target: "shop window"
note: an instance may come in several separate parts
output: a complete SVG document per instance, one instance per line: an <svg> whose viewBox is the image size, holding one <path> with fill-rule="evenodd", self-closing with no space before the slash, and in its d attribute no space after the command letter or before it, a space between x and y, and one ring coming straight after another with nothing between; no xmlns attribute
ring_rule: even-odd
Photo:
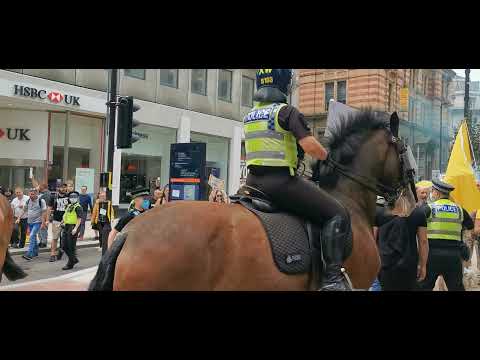
<svg viewBox="0 0 480 360"><path fill-rule="evenodd" d="M195 93L201 95L206 95L207 91L207 69L192 69L191 72L191 89L192 93Z"/></svg>
<svg viewBox="0 0 480 360"><path fill-rule="evenodd" d="M63 179L63 174L64 152L64 148L59 146L54 146L53 149L53 163L51 166L49 174L49 182L53 182L52 183L56 182L56 179Z"/></svg>
<svg viewBox="0 0 480 360"><path fill-rule="evenodd" d="M174 88L178 88L178 69L160 69L160 84L166 86L172 87Z"/></svg>
<svg viewBox="0 0 480 360"><path fill-rule="evenodd" d="M253 105L254 80L245 76L242 76L242 106L248 107L252 107Z"/></svg>
<svg viewBox="0 0 480 360"><path fill-rule="evenodd" d="M211 174L225 181L225 187L228 191L228 177L229 155L229 139L210 135L195 133L191 132L191 142L195 142L206 143L206 169L204 182L206 183L210 174ZM207 184L207 188L203 191L205 198L202 200L207 200L210 190Z"/></svg>
<svg viewBox="0 0 480 360"><path fill-rule="evenodd" d="M138 186L149 188L152 194L156 186L165 186L169 180L170 152L170 145L176 142L176 129L167 128L159 126L147 125L143 124L135 128L136 132L140 135L141 139L133 144L131 149L126 149L122 150L121 160L120 181L120 191L119 202L122 204L129 203L130 199L127 193L133 190Z"/></svg>
<svg viewBox="0 0 480 360"><path fill-rule="evenodd" d="M90 149L74 148L69 147L69 154L68 158L69 162L68 171L68 179L75 179L76 173L77 168L90 168Z"/></svg>
<svg viewBox="0 0 480 360"><path fill-rule="evenodd" d="M219 70L218 83L218 99L229 102L231 102L232 80L232 71L221 69Z"/></svg>
<svg viewBox="0 0 480 360"><path fill-rule="evenodd" d="M74 114L70 114L69 121L68 141L65 141L65 129L67 117L65 113L51 113L51 158L52 164L49 166L48 177L49 184L54 187L58 179L63 182L67 180L75 180L77 168L87 168L94 169L94 191L98 190L98 175L101 170L101 163L103 162L102 151L102 139L103 135L102 126L103 118L90 117ZM68 148L68 163L64 164L64 154L65 148ZM67 178L64 178L64 168L66 168L66 174Z"/></svg>
<svg viewBox="0 0 480 360"><path fill-rule="evenodd" d="M130 198L126 193L134 190L138 187L143 187L150 188L150 184L156 180L161 174L162 158L158 156L152 156L132 154L122 154L121 165L120 190L120 203L126 203L130 202Z"/></svg>
<svg viewBox="0 0 480 360"><path fill-rule="evenodd" d="M142 80L145 80L146 76L145 77L146 70L144 69L125 69L124 72L125 76L126 76Z"/></svg>

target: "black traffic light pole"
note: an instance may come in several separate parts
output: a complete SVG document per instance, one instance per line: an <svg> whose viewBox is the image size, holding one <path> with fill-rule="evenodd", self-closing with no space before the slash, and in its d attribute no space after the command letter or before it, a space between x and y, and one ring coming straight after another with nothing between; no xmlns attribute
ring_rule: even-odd
<svg viewBox="0 0 480 360"><path fill-rule="evenodd" d="M107 103L108 113L108 143L107 166L107 171L110 175L110 180L113 175L113 161L114 157L115 137L115 126L117 94L117 85L118 69L110 69L110 77L109 98ZM108 185L107 188L107 199L112 201L112 191Z"/></svg>

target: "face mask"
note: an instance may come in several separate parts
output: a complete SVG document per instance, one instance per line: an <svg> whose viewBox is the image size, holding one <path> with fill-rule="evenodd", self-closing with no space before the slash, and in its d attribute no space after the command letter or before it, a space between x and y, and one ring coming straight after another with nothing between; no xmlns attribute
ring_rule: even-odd
<svg viewBox="0 0 480 360"><path fill-rule="evenodd" d="M74 197L76 198L69 198L70 203L74 204L78 202L78 198Z"/></svg>
<svg viewBox="0 0 480 360"><path fill-rule="evenodd" d="M148 210L150 207L150 201L148 200L143 200L142 207L143 209Z"/></svg>

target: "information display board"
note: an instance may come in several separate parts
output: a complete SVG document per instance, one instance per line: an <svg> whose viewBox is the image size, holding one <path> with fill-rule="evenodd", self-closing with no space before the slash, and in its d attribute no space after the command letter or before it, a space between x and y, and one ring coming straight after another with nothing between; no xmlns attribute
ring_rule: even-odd
<svg viewBox="0 0 480 360"><path fill-rule="evenodd" d="M169 200L203 200L206 187L205 181L206 151L206 143L177 143L171 144L170 163L170 182Z"/></svg>

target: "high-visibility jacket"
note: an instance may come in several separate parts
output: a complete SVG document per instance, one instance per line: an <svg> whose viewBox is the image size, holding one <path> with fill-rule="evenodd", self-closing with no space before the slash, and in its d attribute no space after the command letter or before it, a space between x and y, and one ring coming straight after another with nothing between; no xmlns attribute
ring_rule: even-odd
<svg viewBox="0 0 480 360"><path fill-rule="evenodd" d="M290 174L294 176L294 170L297 166L297 147L296 140L292 132L283 129L278 122L278 115L280 110L288 104L280 103L256 103L253 109L245 116L244 122L246 160L247 166L252 165L279 167L286 167L290 168Z"/></svg>
<svg viewBox="0 0 480 360"><path fill-rule="evenodd" d="M96 202L92 211L92 223L95 224L101 222L111 222L114 217L114 210L112 206L111 201L99 201L97 202Z"/></svg>
<svg viewBox="0 0 480 360"><path fill-rule="evenodd" d="M65 224L70 224L74 225L76 224L78 219L76 211L77 208L82 206L78 203L74 203L76 204L70 204L68 205L63 217L63 220Z"/></svg>
<svg viewBox="0 0 480 360"><path fill-rule="evenodd" d="M461 241L462 224L463 220L463 209L449 199L440 199L428 205L432 211L427 221L427 233L428 239L437 239L446 240Z"/></svg>

